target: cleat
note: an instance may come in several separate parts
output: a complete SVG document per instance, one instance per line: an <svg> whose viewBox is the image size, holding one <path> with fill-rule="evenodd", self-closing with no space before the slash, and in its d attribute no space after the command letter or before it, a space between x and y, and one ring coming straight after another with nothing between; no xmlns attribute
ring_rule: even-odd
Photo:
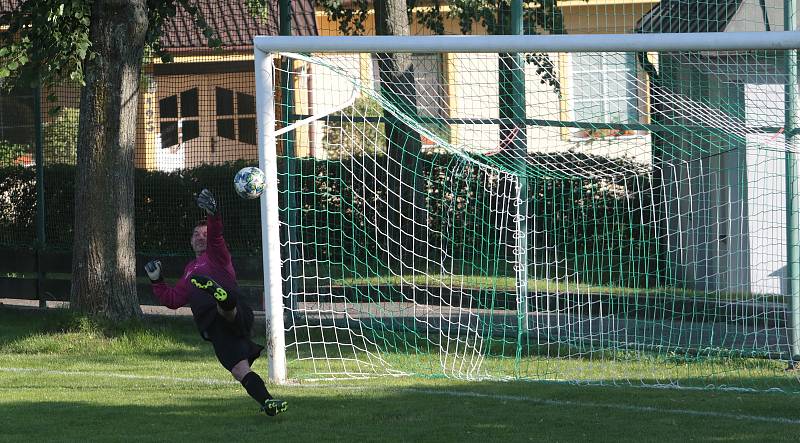
<svg viewBox="0 0 800 443"><path fill-rule="evenodd" d="M211 294L217 301L222 302L228 299L228 293L213 280L207 277L199 275L193 275L190 280L191 284L199 289Z"/></svg>
<svg viewBox="0 0 800 443"><path fill-rule="evenodd" d="M265 412L268 416L275 416L286 411L288 408L288 402L280 400L272 399L268 399L262 407L261 410Z"/></svg>

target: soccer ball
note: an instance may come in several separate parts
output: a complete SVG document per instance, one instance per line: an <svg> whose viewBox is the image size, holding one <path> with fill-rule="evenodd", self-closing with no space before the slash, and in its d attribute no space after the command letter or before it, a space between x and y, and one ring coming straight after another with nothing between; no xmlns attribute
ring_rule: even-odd
<svg viewBox="0 0 800 443"><path fill-rule="evenodd" d="M234 179L234 187L236 192L241 198L248 199L256 199L261 195L265 187L265 175L262 170L257 167L245 167L238 171Z"/></svg>

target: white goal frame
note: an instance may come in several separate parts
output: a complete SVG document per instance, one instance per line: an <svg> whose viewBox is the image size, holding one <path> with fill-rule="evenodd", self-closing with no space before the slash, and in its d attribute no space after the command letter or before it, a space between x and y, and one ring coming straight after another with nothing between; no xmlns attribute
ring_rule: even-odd
<svg viewBox="0 0 800 443"><path fill-rule="evenodd" d="M270 381L278 384L287 382L284 328L277 170L274 80L273 58L281 52L301 53L320 52L354 53L362 52L409 53L447 52L452 53L607 52L702 51L763 50L800 50L800 31L776 31L772 32L732 32L641 34L491 36L327 36L316 37L296 36L255 36L254 43L257 117L259 165L266 175L266 189L260 199L261 231L263 250L264 296ZM791 321L794 326L793 349L800 350L800 286L797 280L800 275L790 273ZM790 266L800 259L800 244L789 245ZM800 206L799 191L795 189L789 195L794 195L793 202L787 202L787 209ZM800 109L800 103L794 93L794 110ZM790 231L797 230L798 226L787 223ZM793 231L789 238L797 238ZM793 180L796 189L799 180Z"/></svg>

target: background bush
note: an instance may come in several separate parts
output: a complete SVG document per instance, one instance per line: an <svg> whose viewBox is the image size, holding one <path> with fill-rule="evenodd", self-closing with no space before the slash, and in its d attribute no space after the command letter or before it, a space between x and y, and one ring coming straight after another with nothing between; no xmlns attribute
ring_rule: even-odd
<svg viewBox="0 0 800 443"><path fill-rule="evenodd" d="M60 109L54 122L44 124L44 148L45 164L49 165L56 164L69 164L74 165L76 161L77 141L79 117L79 108L66 107Z"/></svg>
<svg viewBox="0 0 800 443"><path fill-rule="evenodd" d="M12 166L18 164L20 158L27 154L31 156L32 150L31 145L14 143L4 140L0 140L0 166Z"/></svg>
<svg viewBox="0 0 800 443"><path fill-rule="evenodd" d="M634 163L565 154L537 154L530 162L559 164L568 170L580 170L582 161L591 163L596 178L538 178L529 180L529 274L559 280L571 276L587 283L639 286L652 285L659 249L649 198L652 186L648 169ZM375 227L386 223L387 197L385 155L365 155L333 160L298 159L287 165L285 158L279 160L280 208L286 208L290 197L294 211L283 210L281 217L284 223L292 216L299 251L306 260L317 259L340 269L331 273L367 275L384 273L386 242L385 231ZM428 261L414 265L416 269L451 267L465 273L488 273L513 276L515 214L504 196L512 195L511 182L448 154L425 154L417 164L427 183L423 191L427 217L419 226L426 226ZM234 256L261 255L259 200L242 200L233 192L232 177L247 161L217 165L207 165L177 172L135 171L136 239L137 253L157 256L190 254L189 239L193 226L205 216L195 205L194 195L206 186L216 195L223 215L226 239ZM0 246L31 246L35 238L35 172L33 168L0 167ZM70 250L73 230L74 165L62 164L45 167L46 242L49 249ZM288 166L293 167L292 194L286 192ZM614 174L596 174L601 166Z"/></svg>

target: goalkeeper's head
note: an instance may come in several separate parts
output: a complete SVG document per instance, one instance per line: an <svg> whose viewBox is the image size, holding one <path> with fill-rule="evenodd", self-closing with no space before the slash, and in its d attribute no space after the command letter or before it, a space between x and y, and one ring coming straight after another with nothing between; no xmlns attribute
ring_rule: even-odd
<svg viewBox="0 0 800 443"><path fill-rule="evenodd" d="M195 227L192 234L190 241L192 248L197 256L200 256L206 250L207 246L207 226L205 221L200 221Z"/></svg>

